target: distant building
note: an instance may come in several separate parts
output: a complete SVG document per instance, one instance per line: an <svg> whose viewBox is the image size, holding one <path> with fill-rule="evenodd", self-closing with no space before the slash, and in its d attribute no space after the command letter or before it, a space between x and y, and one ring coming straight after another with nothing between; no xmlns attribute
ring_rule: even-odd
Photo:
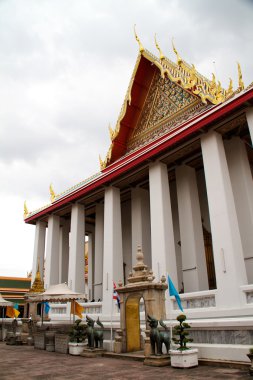
<svg viewBox="0 0 253 380"><path fill-rule="evenodd" d="M0 293L4 299L10 301L19 305L19 311L21 312L20 317L24 316L23 315L24 305L24 294L28 292L30 290L31 284L31 278L15 277L8 277L0 276Z"/></svg>

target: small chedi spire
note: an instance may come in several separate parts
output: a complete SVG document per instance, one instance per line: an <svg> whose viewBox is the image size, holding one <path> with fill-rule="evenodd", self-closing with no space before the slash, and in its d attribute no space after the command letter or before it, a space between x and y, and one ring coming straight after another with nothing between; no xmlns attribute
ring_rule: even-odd
<svg viewBox="0 0 253 380"><path fill-rule="evenodd" d="M133 266L133 272L132 270L129 274L128 281L129 284L133 284L141 282L151 282L153 281L155 277L151 268L149 271L147 265L144 264L144 255L140 246L139 245L137 249L136 258L137 262L135 266Z"/></svg>
<svg viewBox="0 0 253 380"><path fill-rule="evenodd" d="M142 54L144 51L145 50L136 32L136 25L134 25L134 30L135 38L139 45L139 52Z"/></svg>
<svg viewBox="0 0 253 380"><path fill-rule="evenodd" d="M41 279L39 267L39 262L38 265L36 275L31 288L29 291L29 293L41 293L45 291L43 281Z"/></svg>
<svg viewBox="0 0 253 380"><path fill-rule="evenodd" d="M24 203L24 214L23 215L25 219L28 215L29 213L29 211L28 210L26 200Z"/></svg>
<svg viewBox="0 0 253 380"><path fill-rule="evenodd" d="M156 47L159 52L160 56L160 60L162 61L165 57L157 41L156 34L155 35L155 43Z"/></svg>
<svg viewBox="0 0 253 380"><path fill-rule="evenodd" d="M56 195L54 191L52 183L51 183L49 188L50 192L50 198L52 204L55 200Z"/></svg>

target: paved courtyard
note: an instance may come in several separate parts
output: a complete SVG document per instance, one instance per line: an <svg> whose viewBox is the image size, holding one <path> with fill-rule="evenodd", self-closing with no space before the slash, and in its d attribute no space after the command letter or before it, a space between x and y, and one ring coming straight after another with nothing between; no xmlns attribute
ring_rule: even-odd
<svg viewBox="0 0 253 380"><path fill-rule="evenodd" d="M110 358L106 358L90 359L81 357L48 352L46 351L36 350L32 347L24 346L8 346L4 343L0 343L0 380L19 379L25 380L34 379L34 380L87 379L125 380L132 379L138 380L179 379L191 379L195 380L202 379L208 380L209 379L225 379L227 380L246 379L250 380L247 370L215 367L207 366L200 366L196 368L186 370L178 369L172 369L171 367L157 368L145 366L141 362Z"/></svg>

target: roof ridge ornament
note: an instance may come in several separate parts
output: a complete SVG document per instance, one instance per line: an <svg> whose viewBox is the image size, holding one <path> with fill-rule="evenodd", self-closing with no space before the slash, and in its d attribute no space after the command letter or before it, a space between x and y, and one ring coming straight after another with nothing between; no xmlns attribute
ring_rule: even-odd
<svg viewBox="0 0 253 380"><path fill-rule="evenodd" d="M165 57L157 41L156 34L156 32L154 37L155 39L155 43L156 47L159 52L160 56L160 60L161 62L164 58L165 60Z"/></svg>
<svg viewBox="0 0 253 380"><path fill-rule="evenodd" d="M177 63L180 67L182 65L183 61L183 60L179 54L174 44L174 39L172 36L172 44L173 50L177 57Z"/></svg>
<svg viewBox="0 0 253 380"><path fill-rule="evenodd" d="M53 187L52 183L51 183L49 188L50 192L50 198L52 204L55 200L56 196L54 189L53 188Z"/></svg>
<svg viewBox="0 0 253 380"><path fill-rule="evenodd" d="M28 216L29 212L27 206L26 199L24 202L24 215L23 213L24 219Z"/></svg>
<svg viewBox="0 0 253 380"><path fill-rule="evenodd" d="M237 62L238 70L238 91L240 91L244 90L244 83L242 79L242 74L241 67L239 62Z"/></svg>
<svg viewBox="0 0 253 380"><path fill-rule="evenodd" d="M144 51L145 50L136 32L136 24L134 24L134 30L135 38L139 45L139 52L142 54Z"/></svg>

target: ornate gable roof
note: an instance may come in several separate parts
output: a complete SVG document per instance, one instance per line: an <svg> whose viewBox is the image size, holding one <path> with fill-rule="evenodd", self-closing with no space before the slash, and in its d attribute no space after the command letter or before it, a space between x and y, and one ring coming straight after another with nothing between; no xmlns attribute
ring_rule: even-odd
<svg viewBox="0 0 253 380"><path fill-rule="evenodd" d="M156 46L160 54L160 58L158 58L148 51L144 49L138 37L136 36L139 46L139 53L126 95L115 129L110 128L111 145L104 161L100 157L100 169L103 170L109 165L117 160L129 152L135 150L174 128L179 124L193 117L197 114L213 106L221 103L233 96L237 92L243 90L244 86L242 79L240 66L238 63L239 86L235 93L233 87L231 79L228 90L224 90L221 86L220 82L216 82L214 74L211 81L198 73L194 65L190 65L182 59L173 44L173 49L177 58L177 63L173 62L164 56L156 41Z"/></svg>

